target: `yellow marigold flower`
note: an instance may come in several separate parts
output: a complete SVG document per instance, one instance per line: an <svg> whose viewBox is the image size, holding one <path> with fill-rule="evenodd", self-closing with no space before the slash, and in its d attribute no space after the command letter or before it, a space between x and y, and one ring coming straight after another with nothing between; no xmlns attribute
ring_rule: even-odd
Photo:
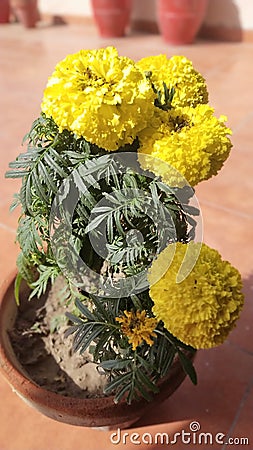
<svg viewBox="0 0 253 450"><path fill-rule="evenodd" d="M173 56L169 60L165 54L143 58L136 64L144 71L151 72L151 80L155 87L157 89L163 92L163 82L165 82L168 88L174 87L175 91L172 103L172 106L176 107L177 106L181 107L188 106L194 107L198 104L208 103L208 93L205 80L201 74L195 70L191 61L183 56Z"/></svg>
<svg viewBox="0 0 253 450"><path fill-rule="evenodd" d="M162 274L167 258L171 257L171 246L167 247L152 264L149 275L150 289L150 295L154 303L153 312L157 319L162 320L166 329L183 342L196 348L209 348L222 344L234 326L243 305L242 283L240 273L228 262L222 260L219 253L206 245L202 244L199 256L195 265L191 272L181 283L177 283L176 279L187 249L193 252L191 256L195 257L197 244L193 242L187 244L177 243L174 258L169 268ZM159 273L161 277L157 280Z"/></svg>
<svg viewBox="0 0 253 450"><path fill-rule="evenodd" d="M111 46L104 49L92 50L82 50L77 53L68 56L56 66L55 71L49 79L44 94L42 105L42 110L48 117L52 117L60 130L67 129L84 138L90 142L110 151L115 150L128 143L132 143L141 129L146 126L149 119L153 113L155 96L150 82L131 59L119 56L116 49Z"/></svg>
<svg viewBox="0 0 253 450"><path fill-rule="evenodd" d="M231 142L227 135L231 134L231 130L225 126L226 117L222 115L219 119L214 116L214 110L207 105L199 105L195 108L186 107L168 111L168 112L157 110L155 114L155 118L151 119L150 126L143 130L139 135L140 147L138 151L140 156L142 154L147 154L152 157L143 161L139 158L141 164L144 169L148 169L154 172L157 176L161 176L165 182L173 186L181 185L180 174L178 179L171 174L168 167L166 173L166 166L164 162L173 167L184 177L191 186L195 186L201 181L209 179L219 171L228 157L232 146Z"/></svg>
<svg viewBox="0 0 253 450"><path fill-rule="evenodd" d="M124 312L124 316L120 317L116 317L116 321L121 324L121 329L122 333L128 337L129 342L132 346L133 350L136 350L136 347L144 341L150 346L154 343L151 337L156 337L156 333L153 332L157 324L157 320L153 318L147 318L145 310L142 311L130 312L126 310Z"/></svg>

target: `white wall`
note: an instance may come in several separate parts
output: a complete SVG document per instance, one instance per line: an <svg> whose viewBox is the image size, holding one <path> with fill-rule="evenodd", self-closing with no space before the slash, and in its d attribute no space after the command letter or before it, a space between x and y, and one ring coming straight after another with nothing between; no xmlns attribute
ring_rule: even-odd
<svg viewBox="0 0 253 450"><path fill-rule="evenodd" d="M253 0L209 0L209 5L205 21L206 24L212 26L218 25L233 28L253 29ZM42 13L63 15L90 16L92 15L90 0L39 0L39 6ZM156 20L156 0L133 0L133 12L132 17L135 19L154 21Z"/></svg>
<svg viewBox="0 0 253 450"><path fill-rule="evenodd" d="M253 0L209 0L209 5L205 21L206 24L212 26L224 26L230 28L236 28L240 27L243 29L253 29Z"/></svg>
<svg viewBox="0 0 253 450"><path fill-rule="evenodd" d="M91 16L92 14L91 4L90 0L50 0L39 0L39 5L41 12L47 13L58 14L74 15L87 16ZM132 12L132 17L135 19L154 20L156 15L156 0L132 0L133 7Z"/></svg>
<svg viewBox="0 0 253 450"><path fill-rule="evenodd" d="M48 14L64 15L83 16L91 16L92 12L91 13L90 1L88 0L38 0L39 4L40 12Z"/></svg>

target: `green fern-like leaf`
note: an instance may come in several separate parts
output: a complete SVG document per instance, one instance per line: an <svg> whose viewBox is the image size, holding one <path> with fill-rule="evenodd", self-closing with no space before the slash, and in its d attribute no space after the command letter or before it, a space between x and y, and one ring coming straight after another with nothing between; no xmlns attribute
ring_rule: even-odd
<svg viewBox="0 0 253 450"><path fill-rule="evenodd" d="M30 284L32 291L30 295L30 299L36 296L39 297L46 292L47 289L49 285L49 283L53 284L60 272L58 266L52 264L47 266L40 264L37 268L38 272L38 276L37 280Z"/></svg>

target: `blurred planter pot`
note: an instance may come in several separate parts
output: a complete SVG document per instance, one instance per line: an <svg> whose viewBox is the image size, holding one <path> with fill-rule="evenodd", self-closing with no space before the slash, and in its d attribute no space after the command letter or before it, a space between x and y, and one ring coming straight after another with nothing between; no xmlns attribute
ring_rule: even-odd
<svg viewBox="0 0 253 450"><path fill-rule="evenodd" d="M34 28L36 25L36 23L39 19L39 15L37 3L37 0L11 0L11 5L13 12L18 20L19 22L23 24L25 28Z"/></svg>
<svg viewBox="0 0 253 450"><path fill-rule="evenodd" d="M116 405L113 401L113 396L90 398L85 399L64 396L60 394L42 388L30 379L14 352L9 338L8 331L12 329L14 325L17 313L17 306L14 297L14 283L16 274L13 273L5 282L2 286L0 292L0 371L3 376L11 386L14 391L28 404L47 416L58 421L74 425L89 427L102 427L106 429L125 428L137 421L144 413L170 396L179 386L185 378L185 374L179 362L177 359L171 368L168 376L160 383L160 391L149 404L144 400L128 405L123 401ZM25 283L21 287L20 294L21 304L23 299L27 298L29 294L29 289Z"/></svg>
<svg viewBox="0 0 253 450"><path fill-rule="evenodd" d="M174 45L178 45L191 44L194 40L203 22L208 4L208 0L158 0L158 22L160 31L165 41Z"/></svg>
<svg viewBox="0 0 253 450"><path fill-rule="evenodd" d="M132 0L92 0L91 4L92 4L93 13L95 21L98 27L99 32L102 37L120 37L124 36L128 25L129 25L131 13Z"/></svg>
<svg viewBox="0 0 253 450"><path fill-rule="evenodd" d="M7 23L9 22L10 14L10 7L9 0L0 0L0 24Z"/></svg>

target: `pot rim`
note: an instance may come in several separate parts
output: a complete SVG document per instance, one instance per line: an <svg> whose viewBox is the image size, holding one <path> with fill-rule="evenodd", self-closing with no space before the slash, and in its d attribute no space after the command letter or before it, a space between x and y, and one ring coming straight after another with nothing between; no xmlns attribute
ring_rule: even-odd
<svg viewBox="0 0 253 450"><path fill-rule="evenodd" d="M13 351L7 332L6 324L4 320L9 311L7 306L11 296L15 303L14 294L14 284L17 270L13 270L9 276L4 280L0 287L0 372L15 392L27 403L47 416L56 420L73 425L86 426L104 427L109 425L111 430L118 426L124 428L135 422L151 407L162 402L170 396L180 385L184 380L186 375L177 359L173 364L168 374L159 384L160 390L149 403L144 398L134 402L130 405L124 400L115 405L113 395L100 397L82 398L68 396L48 390L36 384L22 368L21 364Z"/></svg>

